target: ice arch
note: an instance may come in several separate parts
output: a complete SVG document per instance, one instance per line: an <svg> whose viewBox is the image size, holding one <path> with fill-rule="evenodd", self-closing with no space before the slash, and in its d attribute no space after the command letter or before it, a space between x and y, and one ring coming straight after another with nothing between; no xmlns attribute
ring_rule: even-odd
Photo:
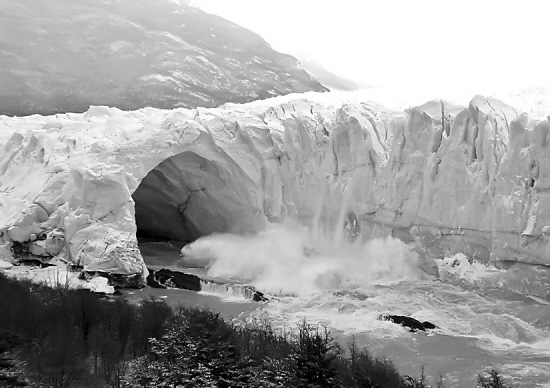
<svg viewBox="0 0 550 388"><path fill-rule="evenodd" d="M196 239L201 236L219 232L230 232L244 233L249 232L260 226L261 219L254 196L249 185L230 164L208 159L192 151L185 151L165 159L147 174L132 195L135 205L135 216L138 235L188 242Z"/></svg>

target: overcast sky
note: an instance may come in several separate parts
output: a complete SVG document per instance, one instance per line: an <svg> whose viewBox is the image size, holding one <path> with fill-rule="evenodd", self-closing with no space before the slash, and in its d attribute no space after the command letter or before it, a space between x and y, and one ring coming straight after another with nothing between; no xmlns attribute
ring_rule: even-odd
<svg viewBox="0 0 550 388"><path fill-rule="evenodd" d="M340 0L336 1L316 0L195 0L194 3L208 12L217 14L260 34L277 50L285 52L300 51L311 57L331 71L369 84L392 85L396 84L419 85L425 82L442 87L504 85L516 86L545 83L550 85L550 1L544 0L501 1L491 0Z"/></svg>

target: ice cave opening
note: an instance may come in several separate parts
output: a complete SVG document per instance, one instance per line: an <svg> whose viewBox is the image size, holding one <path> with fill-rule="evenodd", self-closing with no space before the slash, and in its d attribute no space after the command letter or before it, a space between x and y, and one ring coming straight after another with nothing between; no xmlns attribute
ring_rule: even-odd
<svg viewBox="0 0 550 388"><path fill-rule="evenodd" d="M175 155L163 161L146 175L132 196L135 203L135 216L138 240L145 241L170 241L182 245L193 241L200 237L214 233L220 233L237 230L247 223L247 214L250 215L250 196L228 164L206 158L190 151L186 151Z"/></svg>

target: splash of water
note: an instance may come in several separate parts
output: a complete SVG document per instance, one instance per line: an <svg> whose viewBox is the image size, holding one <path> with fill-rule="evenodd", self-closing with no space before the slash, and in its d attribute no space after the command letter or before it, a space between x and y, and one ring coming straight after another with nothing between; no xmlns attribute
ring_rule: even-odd
<svg viewBox="0 0 550 388"><path fill-rule="evenodd" d="M306 295L329 290L355 288L372 282L381 283L419 279L424 275L417 265L418 256L405 244L399 240L388 237L369 240L363 243L360 238L354 241L342 239L338 236L331 238L307 227L291 221L277 224L271 224L264 230L253 236L243 236L231 234L220 234L203 237L181 249L184 260L191 260L207 267L209 276L228 279L236 279L248 282L261 290L274 294L285 294Z"/></svg>
<svg viewBox="0 0 550 388"><path fill-rule="evenodd" d="M334 180L322 181L316 189L302 191L297 214L282 222L268 224L266 228L255 235L249 236L230 234L218 234L200 238L182 249L183 260L208 267L208 276L243 281L253 285L259 290L273 294L298 295L302 296L338 289L351 289L372 283L385 284L398 281L424 278L425 273L419 269L419 258L411 248L400 240L389 237L367 240L361 233L361 223L349 205L354 202L350 197L355 192L352 181L344 181L340 176Z"/></svg>
<svg viewBox="0 0 550 388"><path fill-rule="evenodd" d="M452 256L437 261L440 278L445 281L452 283L462 282L468 284L474 284L478 285L482 284L484 280L492 276L504 274L505 271L474 261L470 261L463 253L459 253Z"/></svg>

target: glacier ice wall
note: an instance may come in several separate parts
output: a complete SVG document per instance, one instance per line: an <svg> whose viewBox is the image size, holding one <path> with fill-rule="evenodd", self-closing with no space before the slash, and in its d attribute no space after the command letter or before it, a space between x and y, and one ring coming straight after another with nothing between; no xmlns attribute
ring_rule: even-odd
<svg viewBox="0 0 550 388"><path fill-rule="evenodd" d="M137 230L146 235L189 241L216 232L255 233L267 223L292 217L308 223L319 214L318 208L344 205L358 216L365 237L391 235L413 244L425 258L440 258L460 251L481 261L507 261L549 265L550 197L549 122L532 120L497 99L476 96L465 108L437 100L402 112L388 111L373 103L353 102L327 102L319 97L294 95L240 105L228 104L219 108L162 110L147 108L125 113L115 108L93 107L83 114L36 115L20 118L0 117L0 128L13 132L0 151L0 256L25 255L44 258L59 257L89 272L101 271L121 275L142 274L145 267L135 239Z"/></svg>

